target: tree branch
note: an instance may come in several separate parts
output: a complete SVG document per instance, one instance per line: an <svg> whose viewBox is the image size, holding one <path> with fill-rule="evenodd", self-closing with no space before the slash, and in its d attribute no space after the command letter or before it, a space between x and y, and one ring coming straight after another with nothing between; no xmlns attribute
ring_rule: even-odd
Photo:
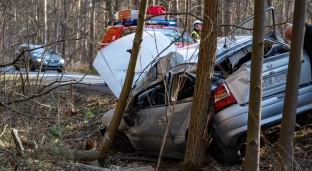
<svg viewBox="0 0 312 171"><path fill-rule="evenodd" d="M18 57L13 61L11 63L3 64L1 65L0 63L0 67L5 67L13 65L18 62L21 57L22 57L25 52L26 51L22 51Z"/></svg>

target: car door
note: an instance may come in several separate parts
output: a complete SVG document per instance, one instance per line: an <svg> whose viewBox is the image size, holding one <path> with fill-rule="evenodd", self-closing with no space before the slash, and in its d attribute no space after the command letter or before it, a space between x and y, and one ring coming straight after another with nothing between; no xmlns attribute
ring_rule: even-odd
<svg viewBox="0 0 312 171"><path fill-rule="evenodd" d="M163 140L167 126L167 118L166 114L167 110L167 104L165 96L167 91L165 91L166 86L164 85L164 81L160 80L158 83L146 89L137 95L135 101L137 110L134 114L136 123L136 125L130 129L129 134L130 132L130 140L136 149L146 151L155 152L159 153ZM170 134L168 132L165 144L165 150L170 151L175 150L175 147L172 141Z"/></svg>
<svg viewBox="0 0 312 171"><path fill-rule="evenodd" d="M179 152L184 152L186 145L186 135L189 123L191 112L192 103L195 83L195 78L192 76L184 72L173 75L172 80L170 86L170 94L169 98L170 102L167 109L167 117L169 121L169 126L171 135L174 143L176 147Z"/></svg>

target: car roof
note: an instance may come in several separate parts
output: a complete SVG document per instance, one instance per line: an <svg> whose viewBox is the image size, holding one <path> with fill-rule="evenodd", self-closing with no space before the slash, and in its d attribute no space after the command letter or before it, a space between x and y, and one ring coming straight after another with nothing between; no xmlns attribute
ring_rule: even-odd
<svg viewBox="0 0 312 171"><path fill-rule="evenodd" d="M31 44L23 43L25 44L21 44L19 47L25 46L29 46L30 48L34 48L43 47L46 45L42 44Z"/></svg>

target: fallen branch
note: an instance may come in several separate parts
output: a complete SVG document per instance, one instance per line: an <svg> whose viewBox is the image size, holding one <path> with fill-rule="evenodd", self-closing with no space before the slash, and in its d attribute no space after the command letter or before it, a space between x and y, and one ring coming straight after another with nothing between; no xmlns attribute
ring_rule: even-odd
<svg viewBox="0 0 312 171"><path fill-rule="evenodd" d="M96 150L81 150L71 149L59 146L48 147L40 146L38 147L36 143L34 141L24 140L23 139L22 144L26 147L27 147L31 149L36 148L40 151L44 151L44 152L49 154L53 156L68 156L71 158L69 159L80 161L92 161L96 160L100 157L101 157L98 151Z"/></svg>
<svg viewBox="0 0 312 171"><path fill-rule="evenodd" d="M22 151L24 151L25 150L23 146L22 142L19 137L16 129L13 128L11 132L15 143L17 147L18 148Z"/></svg>
<svg viewBox="0 0 312 171"><path fill-rule="evenodd" d="M95 166L88 165L79 163L75 163L75 167L79 169L81 171L154 171L155 169L150 166L146 166L131 168L120 168L116 167L116 169L112 168L103 168Z"/></svg>
<svg viewBox="0 0 312 171"><path fill-rule="evenodd" d="M3 136L4 132L5 134L6 129L8 126L9 125L5 125L5 127L1 134L0 133L0 137Z"/></svg>
<svg viewBox="0 0 312 171"><path fill-rule="evenodd" d="M25 52L26 51L22 51L17 58L10 63L4 64L0 64L0 67L5 67L13 65L18 62L21 57L22 57Z"/></svg>

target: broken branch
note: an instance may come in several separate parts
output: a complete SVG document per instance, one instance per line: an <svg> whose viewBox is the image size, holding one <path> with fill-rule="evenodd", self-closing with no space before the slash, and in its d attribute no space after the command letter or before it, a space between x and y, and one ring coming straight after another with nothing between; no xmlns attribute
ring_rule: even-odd
<svg viewBox="0 0 312 171"><path fill-rule="evenodd" d="M13 128L11 132L15 143L17 147L18 148L22 151L24 151L25 150L23 146L22 142L19 137L16 129Z"/></svg>

